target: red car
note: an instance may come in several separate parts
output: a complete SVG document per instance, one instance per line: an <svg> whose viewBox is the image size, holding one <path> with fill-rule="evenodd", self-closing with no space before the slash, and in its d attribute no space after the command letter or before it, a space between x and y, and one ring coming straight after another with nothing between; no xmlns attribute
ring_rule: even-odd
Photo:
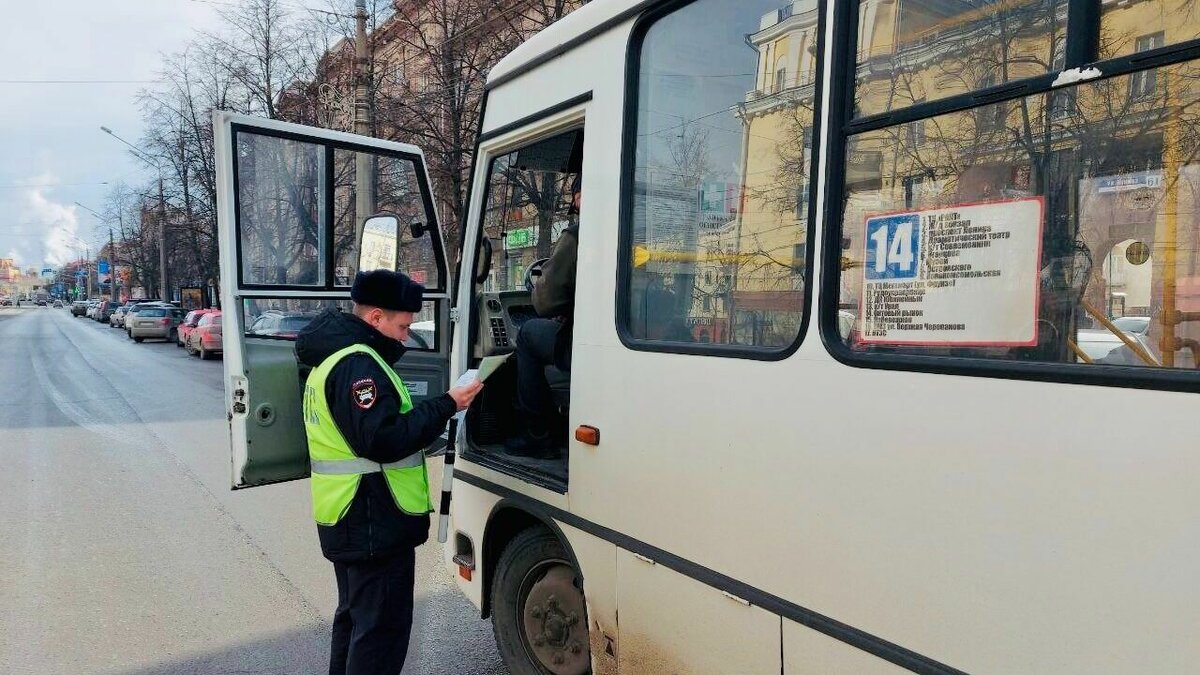
<svg viewBox="0 0 1200 675"><path fill-rule="evenodd" d="M196 327L202 317L217 310L209 309L192 310L186 315L183 321L179 324L177 332L177 346L182 347L186 345L188 336Z"/></svg>
<svg viewBox="0 0 1200 675"><path fill-rule="evenodd" d="M189 354L198 355L204 360L211 358L213 354L221 354L223 350L222 345L222 311L210 311L202 316L195 327L189 334L184 346Z"/></svg>

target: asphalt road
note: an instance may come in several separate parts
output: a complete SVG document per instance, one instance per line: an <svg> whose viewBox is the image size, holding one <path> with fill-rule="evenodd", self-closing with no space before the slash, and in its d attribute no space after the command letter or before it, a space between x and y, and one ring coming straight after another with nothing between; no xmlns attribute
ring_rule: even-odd
<svg viewBox="0 0 1200 675"><path fill-rule="evenodd" d="M130 342L122 332L56 308L0 309L0 598L0 671L5 673L200 674L300 674L326 671L329 624L337 600L331 565L320 556L305 481L232 492L220 361L202 362L170 344ZM504 674L489 626L457 591L441 564L436 540L419 550L413 643L405 673Z"/></svg>

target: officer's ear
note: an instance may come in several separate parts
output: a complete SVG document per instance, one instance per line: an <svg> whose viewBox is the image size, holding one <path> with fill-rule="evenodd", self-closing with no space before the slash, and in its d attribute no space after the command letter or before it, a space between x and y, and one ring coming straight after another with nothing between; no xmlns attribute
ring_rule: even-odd
<svg viewBox="0 0 1200 675"><path fill-rule="evenodd" d="M356 304L354 308L354 314L362 320L370 325L374 326L378 323L379 319L382 315L381 309L360 304Z"/></svg>

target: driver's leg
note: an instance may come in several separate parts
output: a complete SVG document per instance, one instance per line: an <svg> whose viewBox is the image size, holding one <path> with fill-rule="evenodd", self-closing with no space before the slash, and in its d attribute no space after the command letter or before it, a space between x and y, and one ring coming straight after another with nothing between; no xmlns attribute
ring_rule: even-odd
<svg viewBox="0 0 1200 675"><path fill-rule="evenodd" d="M553 363L558 333L563 326L559 321L538 318L529 320L522 325L516 340L517 370L517 408L522 417L524 432L508 444L510 449L521 454L536 454L550 445L548 414L550 394L545 375L545 367Z"/></svg>

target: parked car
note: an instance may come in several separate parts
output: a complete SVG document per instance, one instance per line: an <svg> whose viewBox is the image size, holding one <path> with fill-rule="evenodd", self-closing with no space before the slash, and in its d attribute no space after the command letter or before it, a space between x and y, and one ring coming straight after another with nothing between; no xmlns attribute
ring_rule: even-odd
<svg viewBox="0 0 1200 675"><path fill-rule="evenodd" d="M96 319L96 314L100 307L102 302L95 300L90 300L88 306L86 314L87 318Z"/></svg>
<svg viewBox="0 0 1200 675"><path fill-rule="evenodd" d="M138 313L144 309L150 307L162 306L162 303L158 301L139 301L130 307L127 311L123 321L123 325L129 338L133 338L131 330L132 323Z"/></svg>
<svg viewBox="0 0 1200 675"><path fill-rule="evenodd" d="M1149 333L1152 318L1144 316L1126 316L1113 319L1112 322L1117 328L1128 333L1144 336Z"/></svg>
<svg viewBox="0 0 1200 675"><path fill-rule="evenodd" d="M174 342L177 338L177 329L182 317L182 310L166 305L151 305L144 307L136 314L128 325L129 334L135 342L141 342L148 338L165 340Z"/></svg>
<svg viewBox="0 0 1200 675"><path fill-rule="evenodd" d="M4 306L6 307L13 306L13 302L10 298L6 298L2 300L0 300L0 306Z"/></svg>
<svg viewBox="0 0 1200 675"><path fill-rule="evenodd" d="M248 331L248 335L294 339L303 328L316 318L317 314L313 313L297 313L265 312L254 320Z"/></svg>
<svg viewBox="0 0 1200 675"><path fill-rule="evenodd" d="M185 348L189 354L199 355L201 359L207 360L214 354L222 354L222 311L214 311L205 314L201 317L195 328L189 333Z"/></svg>
<svg viewBox="0 0 1200 675"><path fill-rule="evenodd" d="M216 311L212 309L201 309L188 312L180 324L177 331L177 346L184 347L187 341L187 337L195 328L202 317L207 314Z"/></svg>
<svg viewBox="0 0 1200 675"><path fill-rule="evenodd" d="M1145 334L1121 331L1134 343L1140 346L1147 355L1152 359L1152 363L1148 363L1116 335L1105 329L1082 329L1077 332L1076 343L1079 347L1094 363L1116 365L1145 366L1160 366L1157 350ZM1083 362L1082 357L1077 357L1077 362Z"/></svg>
<svg viewBox="0 0 1200 675"><path fill-rule="evenodd" d="M109 322L111 327L123 327L125 314L126 314L128 310L133 304L132 302L127 302L115 310L110 317Z"/></svg>
<svg viewBox="0 0 1200 675"><path fill-rule="evenodd" d="M113 312L114 312L121 306L120 303L113 301L109 301L101 303L101 304L95 315L96 320L103 323L108 323Z"/></svg>

